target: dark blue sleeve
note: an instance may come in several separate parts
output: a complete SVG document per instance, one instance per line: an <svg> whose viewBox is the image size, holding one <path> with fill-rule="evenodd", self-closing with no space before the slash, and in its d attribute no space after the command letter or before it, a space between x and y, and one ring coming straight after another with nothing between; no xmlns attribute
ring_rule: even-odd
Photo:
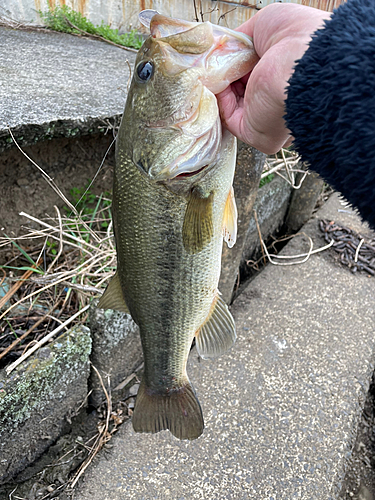
<svg viewBox="0 0 375 500"><path fill-rule="evenodd" d="M362 216L375 228L375 0L350 0L335 11L331 19L327 21L324 28L315 33L308 49L297 65L294 73L289 82L286 104L286 122L295 139L294 146L312 170L316 171L331 185L345 196L360 212Z"/></svg>

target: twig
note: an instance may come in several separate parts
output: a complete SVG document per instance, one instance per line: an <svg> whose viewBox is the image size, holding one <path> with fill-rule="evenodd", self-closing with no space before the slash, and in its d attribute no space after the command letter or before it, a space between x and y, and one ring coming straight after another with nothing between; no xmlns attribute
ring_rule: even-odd
<svg viewBox="0 0 375 500"><path fill-rule="evenodd" d="M76 313L62 324L47 335L41 340L39 341L22 356L13 363L6 368L6 372L8 376L18 365L19 365L33 353L37 350L55 335L61 331L62 329L73 321L90 307L90 305L87 305Z"/></svg>
<svg viewBox="0 0 375 500"><path fill-rule="evenodd" d="M127 377L113 389L113 392L122 390L125 387L137 376L136 373L132 373Z"/></svg>
<svg viewBox="0 0 375 500"><path fill-rule="evenodd" d="M9 494L9 500L12 500L12 496L15 491L17 490L18 486L18 484Z"/></svg>
<svg viewBox="0 0 375 500"><path fill-rule="evenodd" d="M272 261L271 256L268 252L268 250L265 245L262 241L266 253L270 263L274 265L280 265L285 266L290 265L301 264L307 261L309 258L312 252L313 248L313 242L311 238L309 236L305 235L309 239L310 247L309 252L308 252L303 260L297 262L281 263L276 262ZM298 258L295 256L284 256L285 259L285 257L291 259ZM273 255L273 257L278 257L277 255ZM301 233L299 234L303 234L305 233Z"/></svg>
<svg viewBox="0 0 375 500"><path fill-rule="evenodd" d="M202 22L204 22L204 17L202 4L202 0L199 0L200 8L201 23Z"/></svg>
<svg viewBox="0 0 375 500"><path fill-rule="evenodd" d="M45 27L40 25L28 24L20 22L8 16L4 15L3 15L1 16L0 17L0 26L3 26L14 29L38 31L46 32L51 31L46 28ZM0 7L4 12L6 10L2 7Z"/></svg>
<svg viewBox="0 0 375 500"><path fill-rule="evenodd" d="M0 354L0 360L17 345L23 340L42 323L53 311L56 307L57 304L55 303L50 310L31 327L23 334L19 337L9 346Z"/></svg>
<svg viewBox="0 0 375 500"><path fill-rule="evenodd" d="M282 148L279 153L281 154L282 158L278 158L277 153L273 159L268 158L266 161L266 166L273 166L261 174L261 179L263 179L271 174L275 173L281 177L287 182L295 189L300 189L305 178L309 174L309 170L304 170L292 168L300 163L300 157L295 152L291 152ZM295 173L304 173L298 185L295 184ZM281 169L285 169L287 176L282 175L280 171ZM287 158L286 154L287 153L292 156Z"/></svg>
<svg viewBox="0 0 375 500"><path fill-rule="evenodd" d="M111 234L113 223L113 221L112 218L108 226L107 231L107 236L108 242L112 250L115 250L113 243L113 234Z"/></svg>
<svg viewBox="0 0 375 500"><path fill-rule="evenodd" d="M312 255L323 251L329 248L334 245L334 240L331 240L328 244L322 247L320 247L316 249L306 253L289 256L285 255L282 255L268 254L272 257L282 259L292 259L304 257L308 255ZM306 233L297 233L294 235L289 237L291 238L299 235L302 234L306 236L310 239L312 239L311 238L304 234Z"/></svg>
<svg viewBox="0 0 375 500"><path fill-rule="evenodd" d="M76 204L77 207L79 204L85 196L95 181L101 169L108 154L116 140L117 136L115 136L105 153L101 163L95 174L93 178L84 192ZM130 63L127 60L128 64Z"/></svg>
<svg viewBox="0 0 375 500"><path fill-rule="evenodd" d="M101 294L104 292L104 289L95 287L93 286L85 285L81 285L76 283L72 283L67 281L62 281L60 284L65 285L74 290L82 291L83 292ZM49 283L53 284L53 281L52 283L47 279L41 278L32 282L37 283ZM108 276L106 276L105 279L108 279Z"/></svg>
<svg viewBox="0 0 375 500"><path fill-rule="evenodd" d="M225 13L219 16L217 23L218 25L222 19L224 20L227 14L237 9L237 7L235 7L229 10Z"/></svg>
<svg viewBox="0 0 375 500"><path fill-rule="evenodd" d="M57 206L55 205L54 207L57 213L58 218L59 222L59 249L57 254L52 262L48 268L46 272L47 275L51 270L61 255L63 248L63 241L62 237L63 235L62 224L61 215L59 210Z"/></svg>
<svg viewBox="0 0 375 500"><path fill-rule="evenodd" d="M265 178L274 173L284 166L281 162L280 164L278 164L272 168L262 173L260 178L261 180Z"/></svg>
<svg viewBox="0 0 375 500"><path fill-rule="evenodd" d="M266 265L266 261L265 256L263 249L263 241L261 233L260 228L258 221L256 210L254 209L253 211L257 229L259 238L261 243L261 250L262 252L264 265Z"/></svg>
<svg viewBox="0 0 375 500"><path fill-rule="evenodd" d="M3 276L0 282L0 287L1 287L5 280L7 276L5 271L2 267L1 270L3 272Z"/></svg>
<svg viewBox="0 0 375 500"><path fill-rule="evenodd" d="M75 415L78 415L80 409L84 406L92 392L93 392L93 389L91 389L87 394L80 405L79 406L75 411Z"/></svg>
<svg viewBox="0 0 375 500"><path fill-rule="evenodd" d="M197 11L196 0L193 0L193 1L195 16L194 20L197 22L199 22L198 13Z"/></svg>
<svg viewBox="0 0 375 500"><path fill-rule="evenodd" d="M292 186L294 185L294 177L291 172L288 166L285 155L283 147L280 151L282 156L283 162L286 169L287 174L289 178L289 181Z"/></svg>
<svg viewBox="0 0 375 500"><path fill-rule="evenodd" d="M31 275L34 272L31 270L27 270L23 275L0 300L0 309L5 305L21 286ZM31 269L36 269L42 261L42 259L38 259L38 260L36 264L31 266L33 268Z"/></svg>
<svg viewBox="0 0 375 500"><path fill-rule="evenodd" d="M274 265L285 266L300 264L305 263L309 259L311 255L321 252L329 248L334 244L334 239L328 244L324 246L317 249L313 250L313 241L309 236L304 233L297 233L290 238L300 235L305 235L309 239L310 245L310 250L306 253L296 255L286 256L271 254L269 254L268 250L263 240L262 241L263 246L270 263ZM271 257L281 259L294 259L304 257L302 261L284 263L272 261Z"/></svg>
<svg viewBox="0 0 375 500"><path fill-rule="evenodd" d="M293 188L296 190L300 189L307 175L310 175L310 172L309 171L305 171L304 174L301 179L298 185L294 185Z"/></svg>
<svg viewBox="0 0 375 500"><path fill-rule="evenodd" d="M99 372L96 367L93 365L91 365L98 377L107 401L107 412L105 425L99 435L99 439L95 443L86 461L82 464L71 485L70 488L73 489L80 478L92 461L96 455L111 437L111 436L108 432L109 426L109 422L112 409L112 404L109 392L107 390L104 384L101 376ZM109 382L109 376L108 379L108 387L110 387Z"/></svg>
<svg viewBox="0 0 375 500"><path fill-rule="evenodd" d="M19 215L27 218L33 221L38 223L43 226L55 232L59 232L59 228L54 227L32 216L27 214L24 212L20 212ZM96 246L92 245L84 240L76 237L64 231L61 233L67 238L71 239L80 243L94 250L98 249ZM95 234L95 237L96 241L100 242L100 240ZM90 231L92 232L91 228ZM82 250L84 250L83 247ZM81 223L81 218L80 221Z"/></svg>
<svg viewBox="0 0 375 500"><path fill-rule="evenodd" d="M64 484L63 484L58 487L54 490L53 491L54 494L59 490L65 487L66 483ZM46 494L48 495L43 496L40 500L45 500L49 497L52 498L50 497L51 493Z"/></svg>
<svg viewBox="0 0 375 500"><path fill-rule="evenodd" d="M26 300L40 293L45 290L62 282L66 280L68 276L74 278L72 277L77 276L80 274L84 272L84 270L77 272L77 268L78 269L94 259L92 256L89 260L79 266L74 270L66 273L65 277L53 282L38 290L37 290L30 294L24 297L17 302L11 306L4 312L0 315L0 321L9 312L15 307ZM97 259L95 260L100 260L100 255L99 257L94 257Z"/></svg>
<svg viewBox="0 0 375 500"><path fill-rule="evenodd" d="M361 247L364 242L364 239L362 238L359 243L356 250L355 255L355 257L354 262L357 263L358 261L359 252Z"/></svg>
<svg viewBox="0 0 375 500"><path fill-rule="evenodd" d="M256 212L257 211L253 210L256 224L260 241L263 258L264 266L266 263L264 253L266 254L268 259L271 264L285 266L305 263L313 253L314 254L321 252L329 248L334 244L334 240L332 239L329 244L326 245L317 249L313 250L313 242L311 238L303 232L290 236L284 238L280 241L293 238L298 235L302 235L306 236L309 240L310 244L310 248L308 252L301 254L289 256L270 254L264 241L261 235L260 229L257 218ZM292 259L301 258L304 257L302 261L283 263L273 261L272 258L281 259ZM261 260L260 258L255 264ZM247 260L247 264L251 263Z"/></svg>

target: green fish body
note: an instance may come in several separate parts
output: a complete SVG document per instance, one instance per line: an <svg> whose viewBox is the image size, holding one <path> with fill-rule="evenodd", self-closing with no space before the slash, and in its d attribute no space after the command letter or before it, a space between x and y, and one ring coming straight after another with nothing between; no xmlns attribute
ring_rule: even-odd
<svg viewBox="0 0 375 500"><path fill-rule="evenodd" d="M150 27L151 34L139 51L117 142L113 197L113 216L118 265L116 274L99 303L99 307L109 307L129 312L140 329L145 366L133 416L133 428L139 432L157 432L168 428L179 439L196 439L204 430L202 411L186 373L187 360L194 336L199 354L204 358L218 355L230 348L236 338L234 322L217 289L219 279L223 235L230 247L234 244L236 229L236 211L232 186L236 157L236 139L227 131L222 132L216 100L213 91L218 92L227 87L224 78L228 70L218 76L220 65L215 61L217 68L207 69L207 60L214 47L215 39L231 37L244 46L233 73L233 56L229 71L233 80L243 76L254 53L249 39L232 35L228 30L221 28L218 36L210 23L192 23L166 18L152 11L146 11L140 15L142 21Z"/></svg>

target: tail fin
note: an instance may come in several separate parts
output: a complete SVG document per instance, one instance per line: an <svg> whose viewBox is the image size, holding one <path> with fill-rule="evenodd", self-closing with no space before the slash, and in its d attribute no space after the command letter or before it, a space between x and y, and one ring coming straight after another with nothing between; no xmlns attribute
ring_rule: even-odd
<svg viewBox="0 0 375 500"><path fill-rule="evenodd" d="M142 379L137 396L132 421L135 432L142 432L155 433L160 431L169 429L172 434L179 439L187 439L192 440L197 438L202 434L204 426L202 411L200 405L193 388L188 380L177 390L172 391L167 394L158 394L150 390Z"/></svg>

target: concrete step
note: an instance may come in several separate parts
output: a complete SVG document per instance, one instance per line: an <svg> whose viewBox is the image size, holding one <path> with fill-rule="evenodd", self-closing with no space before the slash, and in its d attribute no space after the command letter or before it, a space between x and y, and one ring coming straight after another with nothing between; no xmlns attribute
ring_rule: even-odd
<svg viewBox="0 0 375 500"><path fill-rule="evenodd" d="M32 145L43 140L61 137L74 137L78 135L98 132L107 128L106 120L122 115L126 98L130 70L125 60L133 67L136 54L105 43L61 33L16 30L0 27L0 49L1 61L0 84L0 153L13 145L8 129L10 126L18 143L22 146Z"/></svg>
<svg viewBox="0 0 375 500"><path fill-rule="evenodd" d="M178 441L168 432L151 435L135 434L130 423L123 426L111 442L112 448L101 453L87 472L75 496L75 500L160 499L285 499L326 500L339 498L374 366L375 332L374 323L375 279L364 274L353 274L335 261L333 249L311 256L305 264L291 266L268 266L252 282L232 307L238 333L237 343L231 351L217 360L198 362L195 350L190 357L188 372L202 404L206 427L202 436L194 442ZM362 233L370 232L352 211L343 208L337 195L333 195L325 206L304 226L303 231L313 239L315 249L325 244L318 227L318 219L324 218L337 221ZM286 246L283 253L292 255L305 252L308 247L298 236Z"/></svg>

